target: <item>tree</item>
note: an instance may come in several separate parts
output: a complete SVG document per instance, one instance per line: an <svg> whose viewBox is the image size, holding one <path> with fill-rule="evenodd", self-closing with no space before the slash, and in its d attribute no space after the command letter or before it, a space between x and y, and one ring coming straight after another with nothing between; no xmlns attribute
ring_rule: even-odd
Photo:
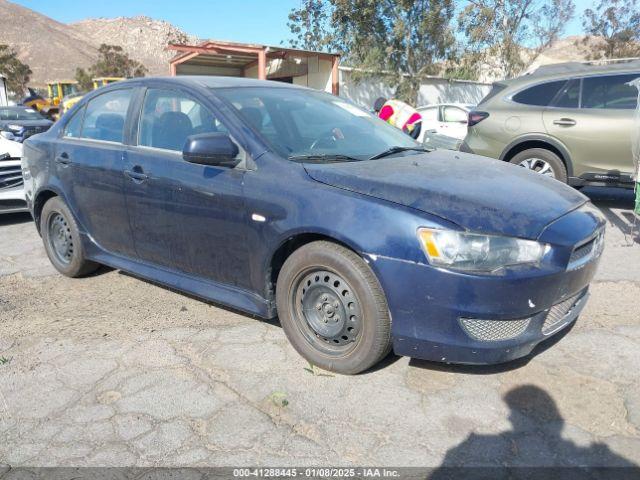
<svg viewBox="0 0 640 480"><path fill-rule="evenodd" d="M295 37L289 40L289 45L294 48L317 51L328 51L333 45L334 41L332 32L329 26L329 21L331 14L330 5L325 0L305 0L300 9L292 9L289 14L287 25L294 36Z"/></svg>
<svg viewBox="0 0 640 480"><path fill-rule="evenodd" d="M145 66L129 57L120 46L103 44L98 49L99 56L97 61L87 71L81 68L76 68L76 79L84 89L91 89L91 79L98 77L123 77L127 78L144 76L148 71Z"/></svg>
<svg viewBox="0 0 640 480"><path fill-rule="evenodd" d="M465 69L479 71L480 67L486 70L494 70L494 73L509 78L519 75L526 65L534 61L542 51L551 45L563 31L566 24L573 16L575 9L574 0L468 0L468 3L460 13L458 19L459 26L465 38Z"/></svg>
<svg viewBox="0 0 640 480"><path fill-rule="evenodd" d="M640 56L640 11L637 4L637 0L601 0L595 10L589 9L584 11L583 27L587 35L585 39L585 45L591 37L598 37L604 40L604 49L600 48L597 44L593 47L592 58L624 58Z"/></svg>
<svg viewBox="0 0 640 480"><path fill-rule="evenodd" d="M92 81L93 76L86 70L81 67L76 68L75 79L78 83L78 85L81 91L87 91L92 89L93 82Z"/></svg>
<svg viewBox="0 0 640 480"><path fill-rule="evenodd" d="M18 59L15 51L7 45L0 44L0 73L7 78L7 89L15 94L19 96L23 94L27 87L32 72L28 65L23 63Z"/></svg>
<svg viewBox="0 0 640 480"><path fill-rule="evenodd" d="M455 8L453 0L328 0L324 2L317 0L305 2L304 8L291 11L289 27L296 38L292 43L310 48L330 47L342 53L344 61L354 67L353 78L356 80L371 76L381 76L389 84L396 88L396 96L412 103L416 102L420 84L424 77L439 72L441 63L449 58L454 51L455 39L451 26Z"/></svg>

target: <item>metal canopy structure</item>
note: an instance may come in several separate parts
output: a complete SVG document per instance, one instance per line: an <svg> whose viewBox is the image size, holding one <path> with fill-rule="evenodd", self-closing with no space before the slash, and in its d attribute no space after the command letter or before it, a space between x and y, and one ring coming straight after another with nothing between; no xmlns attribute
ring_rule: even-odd
<svg viewBox="0 0 640 480"><path fill-rule="evenodd" d="M307 84L314 88L324 89L330 79L330 91L335 95L339 95L339 76L338 67L340 58L338 54L311 51L270 46L219 41L207 41L197 45L170 44L167 49L178 52L170 62L170 74L174 76L186 73L193 74L209 74L248 77L263 79L291 79L293 83Z"/></svg>

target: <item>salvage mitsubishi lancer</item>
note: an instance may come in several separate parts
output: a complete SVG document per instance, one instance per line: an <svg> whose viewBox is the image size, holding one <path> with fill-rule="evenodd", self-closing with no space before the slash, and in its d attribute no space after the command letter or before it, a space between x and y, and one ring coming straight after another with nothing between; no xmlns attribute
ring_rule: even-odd
<svg viewBox="0 0 640 480"><path fill-rule="evenodd" d="M238 78L180 77L136 79L115 84L87 95L47 132L30 138L25 144L23 167L28 204L52 264L65 276L85 276L103 264L263 318L277 317L294 348L313 365L352 375L371 367L393 349L396 354L451 363L485 364L503 362L527 355L540 342L573 323L584 306L603 246L604 218L585 196L557 181L515 166L459 152L425 150L408 136L339 97L287 84Z"/></svg>

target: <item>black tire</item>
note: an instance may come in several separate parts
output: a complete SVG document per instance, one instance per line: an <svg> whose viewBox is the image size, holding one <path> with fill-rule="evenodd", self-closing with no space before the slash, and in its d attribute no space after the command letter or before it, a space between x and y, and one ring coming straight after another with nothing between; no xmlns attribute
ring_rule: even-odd
<svg viewBox="0 0 640 480"><path fill-rule="evenodd" d="M99 264L85 259L79 231L75 220L71 212L64 202L60 197L53 197L45 203L40 216L40 230L46 252L53 266L62 274L69 277L81 277L93 272L98 268Z"/></svg>
<svg viewBox="0 0 640 480"><path fill-rule="evenodd" d="M280 322L291 344L309 362L324 369L344 374L357 374L371 367L387 355L391 348L391 323L386 297L374 273L360 257L349 249L328 241L318 241L302 246L287 259L278 276L276 288L276 300Z"/></svg>
<svg viewBox="0 0 640 480"><path fill-rule="evenodd" d="M522 165L523 162L534 159L540 159L548 164L553 172L553 177L557 180L567 184L567 172L565 164L560 157L551 151L543 148L531 148L518 153L509 162L516 165Z"/></svg>

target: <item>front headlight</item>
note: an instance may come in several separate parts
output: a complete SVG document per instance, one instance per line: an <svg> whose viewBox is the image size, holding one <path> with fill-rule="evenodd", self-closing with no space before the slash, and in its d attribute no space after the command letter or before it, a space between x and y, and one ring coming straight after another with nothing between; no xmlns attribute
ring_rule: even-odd
<svg viewBox="0 0 640 480"><path fill-rule="evenodd" d="M476 234L450 230L423 228L419 228L418 235L421 245L431 265L458 270L477 272L492 272L504 267L526 264L539 264L549 246L539 242L510 237Z"/></svg>
<svg viewBox="0 0 640 480"><path fill-rule="evenodd" d="M10 125L7 125L8 130L12 131L13 132L18 132L22 130L24 128L20 125L12 124L8 124Z"/></svg>

